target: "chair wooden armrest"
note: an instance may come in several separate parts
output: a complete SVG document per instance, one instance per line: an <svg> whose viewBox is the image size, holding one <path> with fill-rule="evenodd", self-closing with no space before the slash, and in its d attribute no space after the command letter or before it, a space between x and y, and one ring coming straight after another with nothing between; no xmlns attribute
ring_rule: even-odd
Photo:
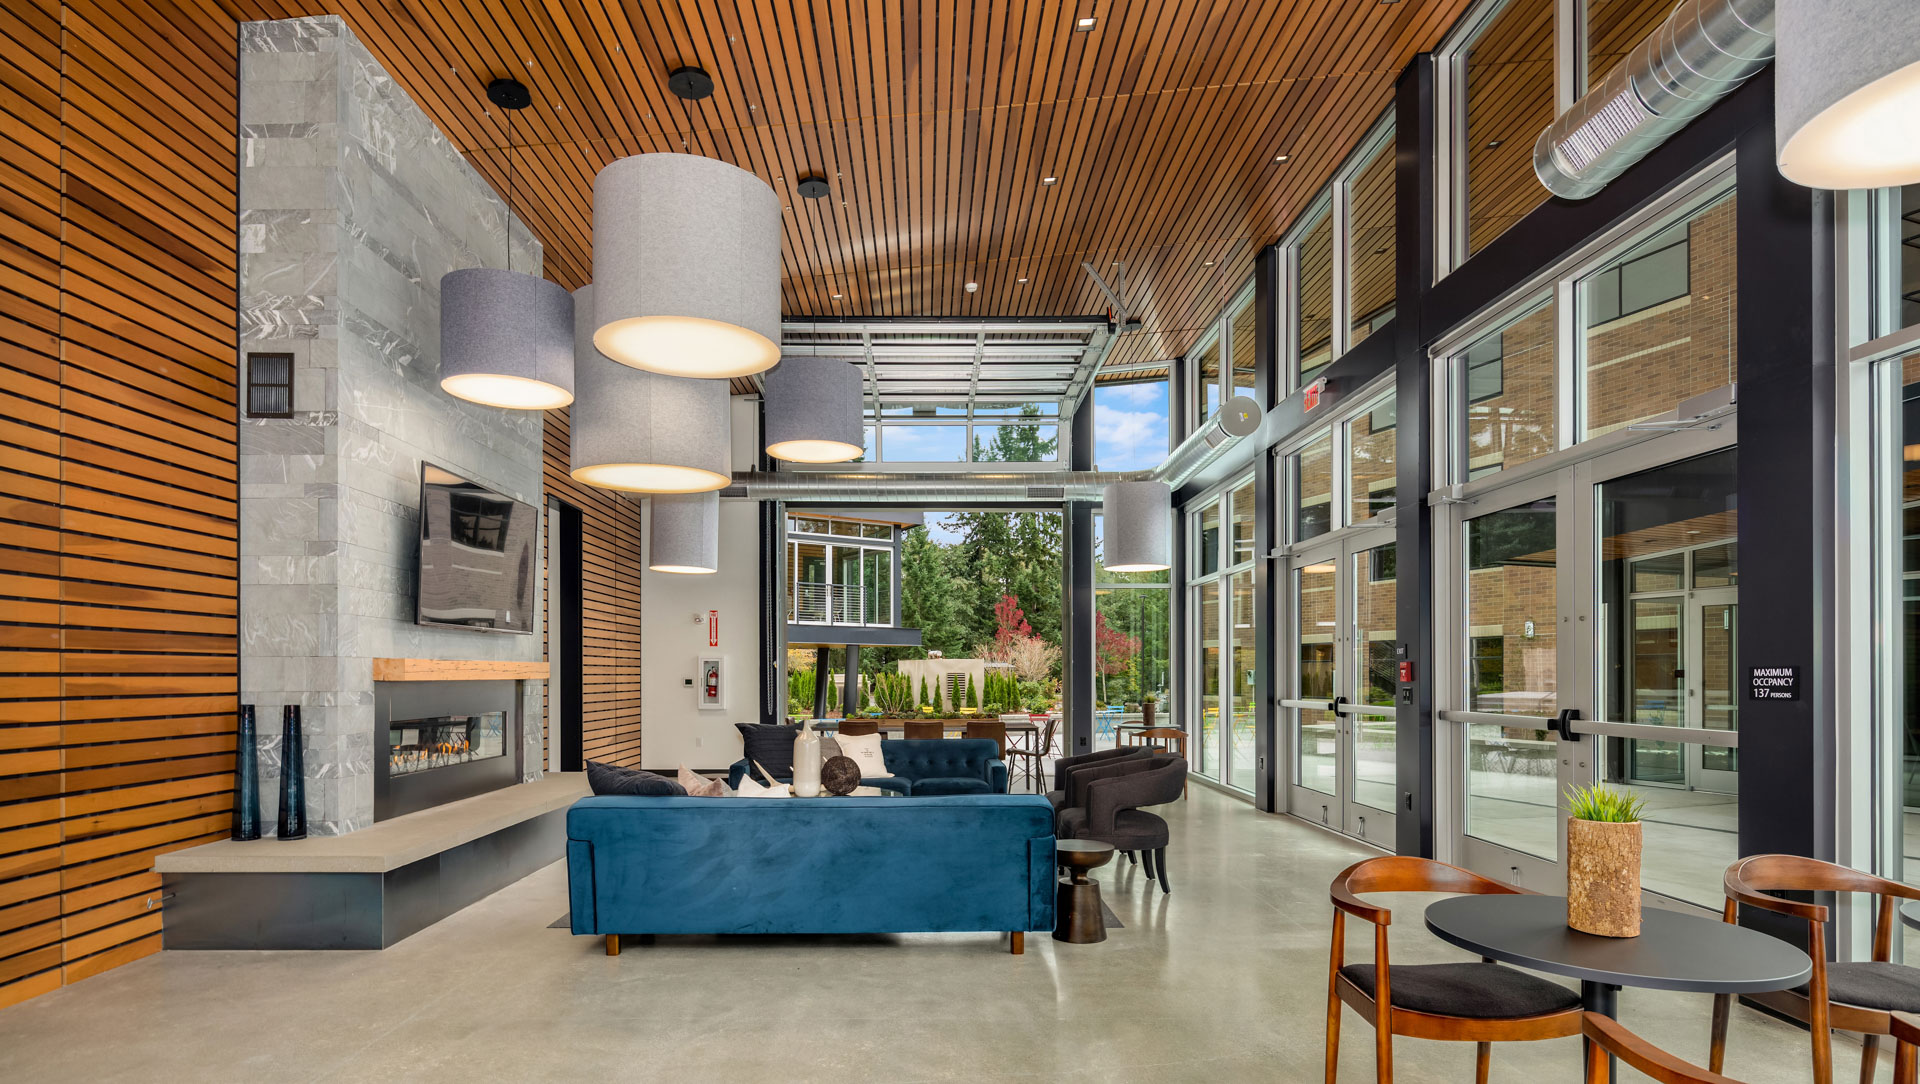
<svg viewBox="0 0 1920 1084"><path fill-rule="evenodd" d="M1391 922L1391 913L1390 909L1365 902L1349 891L1343 883L1336 881L1330 888L1331 903L1340 910L1378 926L1388 926Z"/></svg>
<svg viewBox="0 0 1920 1084"><path fill-rule="evenodd" d="M1739 1084L1730 1078L1687 1062L1649 1043L1611 1018L1594 1012L1585 1012L1582 1019L1582 1031L1589 1042L1661 1084ZM1588 1081L1592 1084L1603 1084L1608 1080L1606 1058L1595 1056L1589 1059Z"/></svg>

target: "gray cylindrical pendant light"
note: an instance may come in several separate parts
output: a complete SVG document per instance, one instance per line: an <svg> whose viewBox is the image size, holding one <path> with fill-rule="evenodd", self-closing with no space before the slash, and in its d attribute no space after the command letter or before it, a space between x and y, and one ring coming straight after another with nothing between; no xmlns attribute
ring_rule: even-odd
<svg viewBox="0 0 1920 1084"><path fill-rule="evenodd" d="M760 373L778 362L780 333L781 209L778 197L760 177L724 162L695 155L657 153L625 157L602 168L594 180L594 281L599 293L594 341L609 358L637 368L681 377L722 378Z"/></svg>
<svg viewBox="0 0 1920 1084"><path fill-rule="evenodd" d="M1775 129L1778 167L1783 176L1802 185L1832 189L1885 187L1920 182L1920 50L1920 4L1912 0L1851 0L1845 6L1810 0L1781 0L1776 10Z"/></svg>
<svg viewBox="0 0 1920 1084"><path fill-rule="evenodd" d="M1149 572L1170 569L1171 563L1172 489L1166 483L1152 481L1110 483L1104 488L1102 515L1103 547L1103 568L1110 572Z"/></svg>
<svg viewBox="0 0 1920 1084"><path fill-rule="evenodd" d="M576 291L575 374L578 396L570 412L570 474L576 481L604 488L647 493L694 493L724 488L732 475L728 385L721 380L694 380L663 376L614 363L593 346L591 329L596 287L588 286Z"/></svg>
<svg viewBox="0 0 1920 1084"><path fill-rule="evenodd" d="M765 451L772 457L792 462L815 463L847 462L863 455L862 372L854 364L833 358L798 356L785 358L765 375Z"/></svg>
<svg viewBox="0 0 1920 1084"><path fill-rule="evenodd" d="M718 518L719 496L717 491L685 495L657 495L650 499L649 552L648 566L651 571L685 574L709 574L718 571Z"/></svg>
<svg viewBox="0 0 1920 1084"><path fill-rule="evenodd" d="M441 278L440 386L454 396L484 405L523 410L552 409L567 406L574 399L574 302L562 286L529 274L494 268L478 267L454 270Z"/></svg>

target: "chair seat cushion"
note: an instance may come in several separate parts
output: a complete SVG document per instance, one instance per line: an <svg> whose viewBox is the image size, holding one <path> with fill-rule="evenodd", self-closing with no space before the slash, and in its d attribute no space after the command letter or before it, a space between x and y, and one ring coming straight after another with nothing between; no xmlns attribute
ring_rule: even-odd
<svg viewBox="0 0 1920 1084"><path fill-rule="evenodd" d="M1920 969L1893 962L1828 963L1827 970L1830 1002L1889 1011L1920 1012ZM1803 985L1795 992L1806 994L1809 986Z"/></svg>
<svg viewBox="0 0 1920 1084"><path fill-rule="evenodd" d="M1047 799L1057 814L1061 810L1066 806L1066 792L1063 790L1050 790L1045 795Z"/></svg>
<svg viewBox="0 0 1920 1084"><path fill-rule="evenodd" d="M1119 850L1151 850L1166 846L1170 837L1166 822L1156 815L1140 810L1122 810L1116 816L1112 832L1089 834L1089 811L1083 808L1071 808L1060 811L1056 821L1056 835L1060 838L1091 838L1112 844Z"/></svg>
<svg viewBox="0 0 1920 1084"><path fill-rule="evenodd" d="M991 788L986 780L978 778L955 777L937 778L920 779L912 784L911 794L915 796L985 794L991 793ZM873 783L869 780L863 782Z"/></svg>
<svg viewBox="0 0 1920 1084"><path fill-rule="evenodd" d="M1497 964L1474 962L1419 965L1397 965L1390 967L1392 1006L1423 1013L1480 1019L1497 1019L1537 1015L1578 1008L1581 1000L1575 991L1543 978ZM1375 967L1371 964L1349 964L1340 973L1370 997L1375 996Z"/></svg>

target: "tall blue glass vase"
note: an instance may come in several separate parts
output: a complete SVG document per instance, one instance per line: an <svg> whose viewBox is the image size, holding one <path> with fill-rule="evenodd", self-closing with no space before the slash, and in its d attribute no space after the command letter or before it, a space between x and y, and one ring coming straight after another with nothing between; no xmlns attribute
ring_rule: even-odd
<svg viewBox="0 0 1920 1084"><path fill-rule="evenodd" d="M236 840L258 840L261 835L259 809L258 772L255 705L241 705L236 742L235 773L231 836Z"/></svg>
<svg viewBox="0 0 1920 1084"><path fill-rule="evenodd" d="M300 707L296 704L284 707L278 818L278 838L285 840L306 838L304 762Z"/></svg>

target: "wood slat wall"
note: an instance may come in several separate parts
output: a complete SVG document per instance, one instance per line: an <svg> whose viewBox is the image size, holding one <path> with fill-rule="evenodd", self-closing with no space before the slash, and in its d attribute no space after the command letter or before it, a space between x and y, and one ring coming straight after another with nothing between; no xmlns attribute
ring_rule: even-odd
<svg viewBox="0 0 1920 1084"><path fill-rule="evenodd" d="M0 597L8 619L0 631L0 1007L154 952L160 947L159 878L150 871L153 855L226 835L236 702L235 229L236 60L232 19L131 0L10 0L0 15L0 211L9 221L0 258Z"/></svg>
<svg viewBox="0 0 1920 1084"><path fill-rule="evenodd" d="M569 422L567 410L546 412L544 473L546 492L579 509L582 519L583 636L582 641L583 691L582 717L584 757L637 768L640 764L642 504L637 498L575 483L569 475Z"/></svg>

